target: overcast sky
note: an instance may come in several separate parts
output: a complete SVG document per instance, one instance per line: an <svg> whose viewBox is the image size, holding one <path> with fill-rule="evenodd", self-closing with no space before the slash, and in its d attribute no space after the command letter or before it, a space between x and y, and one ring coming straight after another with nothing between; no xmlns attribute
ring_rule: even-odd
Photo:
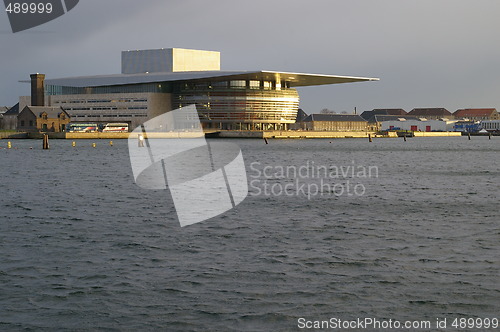
<svg viewBox="0 0 500 332"><path fill-rule="evenodd" d="M121 50L178 47L221 51L222 70L270 70L372 77L378 77L381 81L299 88L301 107L308 113L316 113L325 107L336 111L369 110L376 108L403 108L408 111L416 107L444 107L453 112L458 108L479 107L494 107L500 110L500 71L500 0L422 0L416 1L392 0L188 0L81 0L77 7L62 17L34 29L12 34L6 13L0 14L1 65L0 106L16 104L19 95L29 95L29 85L17 81L29 79L29 73L45 73L48 78L119 73Z"/></svg>

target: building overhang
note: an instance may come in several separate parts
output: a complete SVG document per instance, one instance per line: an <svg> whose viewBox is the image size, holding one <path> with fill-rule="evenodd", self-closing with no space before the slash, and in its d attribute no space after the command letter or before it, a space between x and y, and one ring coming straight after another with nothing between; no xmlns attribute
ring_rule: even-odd
<svg viewBox="0 0 500 332"><path fill-rule="evenodd" d="M48 79L44 82L48 85L74 87L89 87L112 86L155 83L170 82L187 82L192 81L201 82L208 81L213 82L231 80L255 80L284 81L289 82L290 87L298 87L322 85L359 82L370 81L378 81L378 78L359 77L332 75L269 71L202 71L200 72L163 72L132 74L123 74L75 77L52 79Z"/></svg>

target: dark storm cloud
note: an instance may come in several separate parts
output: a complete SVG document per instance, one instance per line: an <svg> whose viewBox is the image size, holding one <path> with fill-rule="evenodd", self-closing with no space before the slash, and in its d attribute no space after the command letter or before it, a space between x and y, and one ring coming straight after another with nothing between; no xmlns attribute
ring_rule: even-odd
<svg viewBox="0 0 500 332"><path fill-rule="evenodd" d="M368 1L356 0L334 1L256 0L252 1L224 0L205 1L121 0L85 0L69 13L41 27L14 35L10 31L6 14L0 22L1 58L0 104L14 104L19 94L29 94L29 88L15 82L27 78L30 72L44 72L49 77L114 73L120 72L120 51L130 49L173 47L195 48L222 51L222 69L263 69L361 76L380 77L382 81L299 89L302 107L308 112L316 112L326 107L340 111L361 110L379 107L402 107L408 110L414 107L446 107L451 111L461 107L500 107L497 92L499 87L496 78L500 72L500 45L496 40L500 25L496 17L500 10L500 2L493 0L467 1L455 0L437 1L423 0L416 2L393 0Z"/></svg>

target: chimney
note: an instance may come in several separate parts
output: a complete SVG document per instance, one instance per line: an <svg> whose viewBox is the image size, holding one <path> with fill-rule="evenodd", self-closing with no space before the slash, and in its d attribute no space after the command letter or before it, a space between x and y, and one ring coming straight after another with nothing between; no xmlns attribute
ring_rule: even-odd
<svg viewBox="0 0 500 332"><path fill-rule="evenodd" d="M36 73L38 74L32 74L30 75L31 79L31 106L45 106L44 93L45 93L44 88L44 82L45 76L44 74L40 74Z"/></svg>

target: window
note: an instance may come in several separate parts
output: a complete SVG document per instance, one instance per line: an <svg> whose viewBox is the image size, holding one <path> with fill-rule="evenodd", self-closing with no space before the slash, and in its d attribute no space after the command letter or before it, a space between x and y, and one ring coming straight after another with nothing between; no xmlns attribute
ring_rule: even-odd
<svg viewBox="0 0 500 332"><path fill-rule="evenodd" d="M250 89L259 89L260 87L260 81L252 80L251 81L250 79L249 84Z"/></svg>
<svg viewBox="0 0 500 332"><path fill-rule="evenodd" d="M230 81L230 87L233 88L240 89L244 89L246 86L246 81L244 80L232 80L234 81Z"/></svg>
<svg viewBox="0 0 500 332"><path fill-rule="evenodd" d="M21 127L24 127L25 125L25 121L23 120L21 120Z"/></svg>
<svg viewBox="0 0 500 332"><path fill-rule="evenodd" d="M222 88L227 88L227 81L222 81L220 82L213 82L212 85L213 88L219 88L224 89Z"/></svg>
<svg viewBox="0 0 500 332"><path fill-rule="evenodd" d="M204 90L208 89L208 83L202 82L200 83L196 83L195 85L195 89L200 90Z"/></svg>

